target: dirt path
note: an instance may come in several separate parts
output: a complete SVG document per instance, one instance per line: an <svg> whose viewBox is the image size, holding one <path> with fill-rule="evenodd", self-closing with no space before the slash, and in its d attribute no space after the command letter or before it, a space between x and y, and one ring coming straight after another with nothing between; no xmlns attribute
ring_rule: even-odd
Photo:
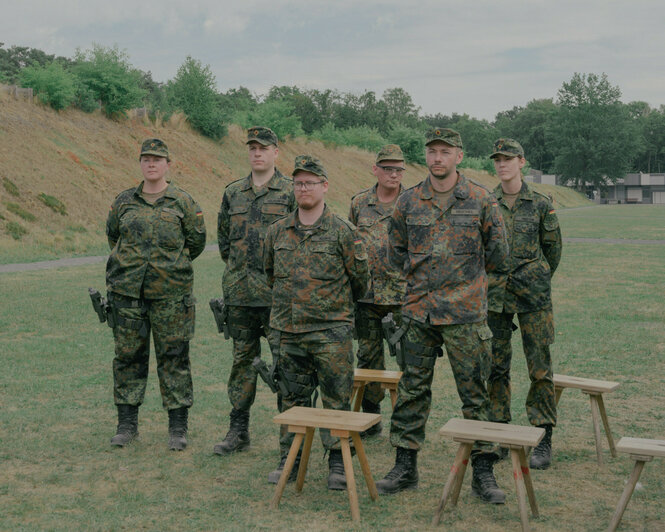
<svg viewBox="0 0 665 532"><path fill-rule="evenodd" d="M20 263L0 265L0 273L20 272L29 271L95 264L103 262L107 260L108 256L93 256L53 260L28 263ZM596 238L563 238L564 242L575 243L627 244L646 245L665 245L665 240L618 239ZM217 250L217 244L211 244L206 246L205 251Z"/></svg>

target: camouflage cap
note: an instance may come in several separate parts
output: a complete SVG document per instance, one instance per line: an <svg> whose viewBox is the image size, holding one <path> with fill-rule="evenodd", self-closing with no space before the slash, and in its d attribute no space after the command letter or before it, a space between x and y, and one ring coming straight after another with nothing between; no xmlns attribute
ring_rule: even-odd
<svg viewBox="0 0 665 532"><path fill-rule="evenodd" d="M248 128L247 132L248 136L246 144L248 144L251 142L257 142L265 146L269 145L273 145L277 146L278 140L277 136L270 128L259 126Z"/></svg>
<svg viewBox="0 0 665 532"><path fill-rule="evenodd" d="M375 164L385 160L405 161L401 147L395 144L389 144L382 147L377 154Z"/></svg>
<svg viewBox="0 0 665 532"><path fill-rule="evenodd" d="M490 156L490 158L494 158L497 155L501 154L510 157L524 157L524 151L520 143L513 139L507 138L500 138L494 143L493 152Z"/></svg>
<svg viewBox="0 0 665 532"><path fill-rule="evenodd" d="M447 128L434 127L426 132L426 146L435 141L441 141L454 147L463 148L461 137L459 133L451 129Z"/></svg>
<svg viewBox="0 0 665 532"><path fill-rule="evenodd" d="M160 157L164 157L168 160L170 160L168 148L166 144L160 139L156 138L151 138L144 141L142 145L140 154L139 158L144 155L154 155Z"/></svg>
<svg viewBox="0 0 665 532"><path fill-rule="evenodd" d="M295 176L298 171L306 171L322 177L328 180L327 174L319 159L310 155L300 155L295 157L294 170L291 176Z"/></svg>

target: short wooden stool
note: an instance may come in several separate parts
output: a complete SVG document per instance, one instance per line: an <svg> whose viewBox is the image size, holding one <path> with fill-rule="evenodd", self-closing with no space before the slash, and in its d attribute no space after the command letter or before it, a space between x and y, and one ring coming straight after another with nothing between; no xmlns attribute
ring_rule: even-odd
<svg viewBox="0 0 665 532"><path fill-rule="evenodd" d="M457 453L432 522L433 525L438 525L444 508L450 496L452 506L456 505L463 481L472 447L476 441L487 441L497 443L510 449L511 456L522 527L525 531L529 530L529 524L525 493L528 498L533 516L538 518L539 514L525 452L525 447L535 447L546 433L544 428L454 418L448 421L440 430L441 434L452 437L454 441L461 443Z"/></svg>
<svg viewBox="0 0 665 532"><path fill-rule="evenodd" d="M558 374L554 374L553 379L555 387L556 403L558 404L562 393L565 388L576 388L581 390L585 394L589 395L590 401L598 464L603 465L602 450L602 444L600 430L600 419L602 421L608 442L609 448L612 456L617 457L616 449L607 417L603 400L603 393L611 393L621 384L616 382L590 379Z"/></svg>
<svg viewBox="0 0 665 532"><path fill-rule="evenodd" d="M402 375L401 371L366 369L362 369L356 368L354 374L354 381L352 399L353 405L353 410L357 412L360 411L365 388L368 383L377 382L381 383L381 388L389 391L393 409L397 399L397 385ZM355 395L355 403L353 401Z"/></svg>
<svg viewBox="0 0 665 532"><path fill-rule="evenodd" d="M644 467L645 463L650 461L655 457L665 457L665 440L659 440L623 437L618 441L617 450L621 452L630 453L630 456L635 462L632 472L621 496L607 532L614 532L619 524Z"/></svg>
<svg viewBox="0 0 665 532"><path fill-rule="evenodd" d="M296 484L296 491L301 491L303 486L315 429L322 428L330 429L331 435L339 437L340 441L352 518L355 522L360 520L358 500L353 469L349 438L352 438L371 498L377 501L378 495L359 433L366 430L381 420L381 414L374 414L305 407L293 407L288 410L277 415L272 419L275 423L288 425L288 431L296 434L289 451L286 462L271 503L271 508L277 508L302 442L304 442Z"/></svg>

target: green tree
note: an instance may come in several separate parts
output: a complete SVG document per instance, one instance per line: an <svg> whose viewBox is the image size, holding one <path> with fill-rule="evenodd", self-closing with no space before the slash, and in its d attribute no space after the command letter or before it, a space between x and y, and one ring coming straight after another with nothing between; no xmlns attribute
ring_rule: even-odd
<svg viewBox="0 0 665 532"><path fill-rule="evenodd" d="M619 87L610 85L606 75L586 74L575 73L570 82L564 83L558 94L559 110L552 123L550 137L555 155L554 170L565 182L571 182L580 188L587 182L603 188L606 179L612 182L625 176L631 167L634 154L642 150L643 140L635 121L631 119L628 107L620 102L621 91Z"/></svg>
<svg viewBox="0 0 665 532"><path fill-rule="evenodd" d="M241 125L246 128L257 125L263 125L272 129L279 139L283 140L290 136L292 137L301 136L304 134L299 116L295 114L293 106L290 102L283 100L267 101L260 104L254 109L247 111L237 113L235 119Z"/></svg>
<svg viewBox="0 0 665 532"><path fill-rule="evenodd" d="M421 164L425 164L425 160L424 131L420 128L415 128L399 123L394 123L391 127L388 134L388 139L389 143L396 144L400 146L407 162Z"/></svg>
<svg viewBox="0 0 665 532"><path fill-rule="evenodd" d="M558 109L552 99L534 99L524 107L515 107L511 110L497 113L494 125L498 137L506 137L518 140L524 148L526 157L532 167L547 173L551 172L554 160L554 155L552 151L552 147L547 135Z"/></svg>
<svg viewBox="0 0 665 532"><path fill-rule="evenodd" d="M14 45L8 48L4 48L4 43L0 42L0 79L7 83L17 83L22 69L29 66L40 66L44 67L55 61L64 66L67 66L72 62L68 59L60 56L56 58L54 55L47 54L41 50L33 48Z"/></svg>
<svg viewBox="0 0 665 532"><path fill-rule="evenodd" d="M41 66L37 64L23 68L18 76L22 87L31 87L42 103L49 105L56 110L60 110L65 108L72 104L76 97L76 79L72 74L64 70L61 64L54 61L45 66Z"/></svg>
<svg viewBox="0 0 665 532"><path fill-rule="evenodd" d="M146 90L141 88L142 73L132 67L129 63L127 54L116 47L108 48L93 43L92 49L85 51L77 50L73 67L73 71L80 80L82 90L101 102L105 114L110 117L121 115L125 115L127 110L142 105Z"/></svg>
<svg viewBox="0 0 665 532"><path fill-rule="evenodd" d="M460 133L464 148L465 155L471 157L487 157L491 152L494 140L498 137L496 129L487 120L481 120L471 117L467 114L461 114L453 113L451 117L439 114L425 116L422 120L431 127L439 127L450 128Z"/></svg>
<svg viewBox="0 0 665 532"><path fill-rule="evenodd" d="M408 92L401 88L389 88L384 91L382 98L386 108L387 114L387 118L394 122L406 125L414 128L419 122L419 114L420 108L416 106Z"/></svg>
<svg viewBox="0 0 665 532"><path fill-rule="evenodd" d="M189 56L179 68L175 78L168 83L166 89L167 97L171 108L184 112L193 128L204 135L214 139L219 139L225 135L227 131L224 121L223 113L218 104L218 94L216 90L216 80L208 65L203 66L201 62Z"/></svg>

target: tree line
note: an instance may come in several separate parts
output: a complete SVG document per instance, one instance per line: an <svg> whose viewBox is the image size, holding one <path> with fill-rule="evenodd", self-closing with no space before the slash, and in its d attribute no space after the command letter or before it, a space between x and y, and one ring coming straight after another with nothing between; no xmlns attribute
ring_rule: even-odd
<svg viewBox="0 0 665 532"><path fill-rule="evenodd" d="M388 88L379 97L373 90L357 94L330 89L302 89L295 86L273 86L265 95L257 95L244 86L221 93L210 67L191 57L185 59L174 78L164 83L153 80L151 73L134 68L125 52L115 47L105 47L94 44L87 50L78 49L73 58L57 57L34 48L15 46L7 47L0 42L0 82L30 87L41 101L57 110L73 106L89 113L100 108L108 117L116 118L137 107L146 107L152 119L159 116L164 120L177 111L184 113L195 130L213 139L221 139L226 133L228 124L235 123L245 127L258 124L269 124L280 138L303 136L334 144L356 146L374 152L387 143L400 144L409 162L424 163L423 131L431 126L450 127L460 132L464 142L465 159L461 166L494 171L488 157L495 139L503 136L518 139L524 147L530 167L560 176L563 180L579 186L586 182L602 185L606 178L613 182L631 172L665 172L665 105L653 109L647 102L622 103L620 88L611 84L606 75L575 73L558 91L556 97L532 100L525 105L499 112L492 122L462 114L423 114L407 91L401 88Z"/></svg>

